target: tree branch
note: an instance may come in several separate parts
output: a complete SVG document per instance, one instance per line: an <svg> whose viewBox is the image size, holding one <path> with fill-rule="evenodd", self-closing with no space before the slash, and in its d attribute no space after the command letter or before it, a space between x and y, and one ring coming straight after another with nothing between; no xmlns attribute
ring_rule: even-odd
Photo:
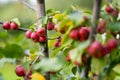
<svg viewBox="0 0 120 80"><path fill-rule="evenodd" d="M18 27L19 28L17 30L25 32L29 29ZM0 21L1 26L4 22L2 21Z"/></svg>
<svg viewBox="0 0 120 80"><path fill-rule="evenodd" d="M25 5L27 7L32 10L37 11L36 8L35 8L29 4L26 0L18 0Z"/></svg>
<svg viewBox="0 0 120 80"><path fill-rule="evenodd" d="M37 24L38 22L38 27L41 27L42 20L40 19L38 19L46 15L45 10L45 0L37 0L37 10L38 20ZM48 45L48 40L46 40L44 50L43 52L45 56L49 58L49 54ZM46 80L50 80L50 72L46 72L45 76L46 78ZM47 33L47 28L45 27L46 38L47 36L48 38ZM41 43L40 46L41 47L42 47Z"/></svg>
<svg viewBox="0 0 120 80"><path fill-rule="evenodd" d="M25 28L18 27L18 29L17 30L25 32L29 30Z"/></svg>
<svg viewBox="0 0 120 80"><path fill-rule="evenodd" d="M102 1L103 0L94 0L93 13L92 24L93 24L92 28L90 32L89 38L91 41L92 43L95 39L96 32L95 31L98 24L99 17L100 13L100 8ZM87 61L85 65L85 68L84 73L85 71L84 75L87 79L88 77L88 75L91 68L91 62L92 58L90 55L87 59Z"/></svg>

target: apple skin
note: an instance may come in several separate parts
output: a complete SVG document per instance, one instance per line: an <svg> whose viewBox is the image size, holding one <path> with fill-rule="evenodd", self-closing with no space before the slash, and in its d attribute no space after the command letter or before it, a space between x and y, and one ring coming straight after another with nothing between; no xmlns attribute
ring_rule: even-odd
<svg viewBox="0 0 120 80"><path fill-rule="evenodd" d="M45 29L43 28L38 28L36 31L37 35L40 36L45 36Z"/></svg>
<svg viewBox="0 0 120 80"><path fill-rule="evenodd" d="M117 17L118 17L119 12L115 10L114 10L110 13L113 15Z"/></svg>
<svg viewBox="0 0 120 80"><path fill-rule="evenodd" d="M10 23L10 29L15 30L19 29L18 28L18 24L14 22Z"/></svg>
<svg viewBox="0 0 120 80"><path fill-rule="evenodd" d="M70 62L70 60L71 60L69 56L67 56L66 59L66 61Z"/></svg>
<svg viewBox="0 0 120 80"><path fill-rule="evenodd" d="M18 65L17 64L15 71L17 76L24 77L25 75L25 71L23 67L24 66Z"/></svg>
<svg viewBox="0 0 120 80"><path fill-rule="evenodd" d="M3 29L8 30L10 29L10 23L8 22L4 22L2 25Z"/></svg>
<svg viewBox="0 0 120 80"><path fill-rule="evenodd" d="M110 7L112 6L107 5L105 9L105 11L108 13L110 13L114 10Z"/></svg>
<svg viewBox="0 0 120 80"><path fill-rule="evenodd" d="M109 53L114 50L117 46L117 41L114 39L109 39L105 46L107 50L108 54Z"/></svg>
<svg viewBox="0 0 120 80"><path fill-rule="evenodd" d="M78 40L79 38L78 29L74 28L76 29L72 29L69 34L69 36L71 39Z"/></svg>
<svg viewBox="0 0 120 80"><path fill-rule="evenodd" d="M92 43L91 43L87 50L88 53L92 56L96 58L100 58L103 57L104 53L103 51L103 47L101 43L97 41L96 41Z"/></svg>
<svg viewBox="0 0 120 80"><path fill-rule="evenodd" d="M46 36L42 36L40 37L39 38L39 42L43 43L44 42L46 41Z"/></svg>
<svg viewBox="0 0 120 80"><path fill-rule="evenodd" d="M88 39L89 33L88 29L85 27L81 27L79 30L80 41L84 41Z"/></svg>
<svg viewBox="0 0 120 80"><path fill-rule="evenodd" d="M30 38L35 41L38 41L39 37L36 32L32 32Z"/></svg>
<svg viewBox="0 0 120 80"><path fill-rule="evenodd" d="M52 22L48 22L47 25L47 29L49 30L53 30L54 28L54 23Z"/></svg>
<svg viewBox="0 0 120 80"><path fill-rule="evenodd" d="M60 41L59 43L58 41L54 43L54 47L59 47L60 45Z"/></svg>
<svg viewBox="0 0 120 80"><path fill-rule="evenodd" d="M33 31L29 30L28 31L27 30L25 34L26 38L30 39L31 37L32 32Z"/></svg>

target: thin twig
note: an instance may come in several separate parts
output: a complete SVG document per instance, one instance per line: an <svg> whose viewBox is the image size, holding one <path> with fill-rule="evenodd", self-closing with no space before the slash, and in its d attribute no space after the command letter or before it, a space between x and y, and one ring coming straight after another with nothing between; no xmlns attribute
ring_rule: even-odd
<svg viewBox="0 0 120 80"><path fill-rule="evenodd" d="M25 0L18 0L25 5L25 6L34 11L37 11L36 8L31 5Z"/></svg>
<svg viewBox="0 0 120 80"><path fill-rule="evenodd" d="M61 38L60 37L59 35L58 37L52 38L47 38L47 40L53 40Z"/></svg>
<svg viewBox="0 0 120 80"><path fill-rule="evenodd" d="M17 30L25 32L29 29L19 27Z"/></svg>
<svg viewBox="0 0 120 80"><path fill-rule="evenodd" d="M3 23L1 20L0 22L1 26Z"/></svg>

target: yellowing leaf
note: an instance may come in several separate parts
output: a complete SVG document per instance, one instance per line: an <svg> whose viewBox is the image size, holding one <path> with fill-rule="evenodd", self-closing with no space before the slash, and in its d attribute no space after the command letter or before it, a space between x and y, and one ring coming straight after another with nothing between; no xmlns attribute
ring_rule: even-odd
<svg viewBox="0 0 120 80"><path fill-rule="evenodd" d="M74 25L73 24L73 22L71 21L69 21L65 24L68 26Z"/></svg>
<svg viewBox="0 0 120 80"><path fill-rule="evenodd" d="M30 59L32 60L36 58L37 54L30 54Z"/></svg>
<svg viewBox="0 0 120 80"><path fill-rule="evenodd" d="M59 22L61 20L66 17L65 16L65 15L58 13L60 14L56 14L55 17L54 15L52 21L55 23Z"/></svg>
<svg viewBox="0 0 120 80"><path fill-rule="evenodd" d="M35 74L32 74L31 78L32 76L32 80L46 80L44 76L38 73L33 73Z"/></svg>

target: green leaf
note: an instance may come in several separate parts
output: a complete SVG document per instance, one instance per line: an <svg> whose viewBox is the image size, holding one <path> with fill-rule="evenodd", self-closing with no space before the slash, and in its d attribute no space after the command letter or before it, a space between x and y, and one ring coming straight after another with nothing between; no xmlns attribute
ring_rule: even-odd
<svg viewBox="0 0 120 80"><path fill-rule="evenodd" d="M44 16L43 18L42 16L42 24L45 28L45 24L46 25L48 20L48 16Z"/></svg>
<svg viewBox="0 0 120 80"><path fill-rule="evenodd" d="M83 17L83 13L79 11L70 11L70 14L67 16L68 18L69 19L73 21L74 21L74 22L76 26L80 24L84 21Z"/></svg>
<svg viewBox="0 0 120 80"><path fill-rule="evenodd" d="M54 58L49 58L51 59L45 58L43 59L33 67L36 69L40 69L44 71L56 71L60 70L63 66L65 62L65 60L64 56L60 55Z"/></svg>
<svg viewBox="0 0 120 80"><path fill-rule="evenodd" d="M15 22L20 26L21 25L19 19L18 18L14 18L10 20L14 22Z"/></svg>
<svg viewBox="0 0 120 80"><path fill-rule="evenodd" d="M105 58L99 59L93 58L92 61L91 68L92 72L98 74L102 72L103 71L106 64L105 60L107 60Z"/></svg>
<svg viewBox="0 0 120 80"><path fill-rule="evenodd" d="M111 32L120 31L120 22L111 22L107 24L107 28L111 31L113 31Z"/></svg>
<svg viewBox="0 0 120 80"><path fill-rule="evenodd" d="M72 69L72 73L75 75L77 71L77 67L73 67Z"/></svg>
<svg viewBox="0 0 120 80"><path fill-rule="evenodd" d="M23 57L23 52L24 54L22 47L16 44L12 44L10 45L6 45L6 47L5 47L3 52L5 56L5 57L10 58L19 58Z"/></svg>
<svg viewBox="0 0 120 80"><path fill-rule="evenodd" d="M88 39L88 41L82 42L77 46L78 47L72 50L72 55L71 53L70 57L73 62L75 61L79 61L77 62L82 63L81 58L82 55L88 46L89 46L90 42Z"/></svg>
<svg viewBox="0 0 120 80"><path fill-rule="evenodd" d="M35 31L36 29L37 23L32 24L30 27L29 27L31 31Z"/></svg>

